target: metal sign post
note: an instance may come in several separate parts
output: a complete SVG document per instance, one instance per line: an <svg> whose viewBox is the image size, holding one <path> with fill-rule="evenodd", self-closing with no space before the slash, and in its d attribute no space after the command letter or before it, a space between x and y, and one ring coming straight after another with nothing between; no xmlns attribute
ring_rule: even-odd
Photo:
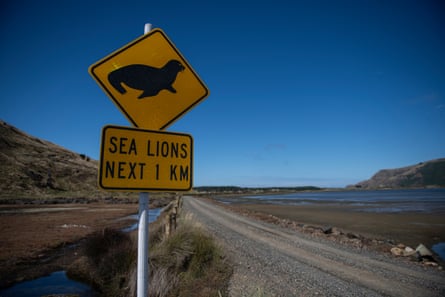
<svg viewBox="0 0 445 297"><path fill-rule="evenodd" d="M149 199L149 193L145 192L141 192L139 195L139 210L138 233L138 251L137 274L137 297L148 297L148 290L149 262L148 264L149 256L148 245L149 231L148 227Z"/></svg>
<svg viewBox="0 0 445 297"><path fill-rule="evenodd" d="M149 192L140 192L139 195L139 210L138 233L138 249L137 272L137 297L148 297L148 291L149 287L148 283L149 269L149 253L148 249L149 227L148 219L149 211ZM144 29L144 35L150 31L151 31L152 25L150 24L145 24Z"/></svg>
<svg viewBox="0 0 445 297"><path fill-rule="evenodd" d="M187 191L192 188L193 162L193 138L189 135L162 131L209 95L209 90L162 30L152 28L151 24L145 24L144 35L140 37L90 66L89 71L93 78L136 128L128 128L109 126L103 127L99 179L99 186L107 191L122 190L139 192L138 252L137 269L137 297L149 297L149 252L148 248L149 230L149 191Z"/></svg>
<svg viewBox="0 0 445 297"><path fill-rule="evenodd" d="M149 274L148 247L148 231L149 191L187 191L192 188L193 164L193 139L191 135L181 133L147 130L136 128L107 125L102 130L98 186L106 190L142 191L139 195L138 259L137 266L137 285L138 297L147 297L147 291Z"/></svg>

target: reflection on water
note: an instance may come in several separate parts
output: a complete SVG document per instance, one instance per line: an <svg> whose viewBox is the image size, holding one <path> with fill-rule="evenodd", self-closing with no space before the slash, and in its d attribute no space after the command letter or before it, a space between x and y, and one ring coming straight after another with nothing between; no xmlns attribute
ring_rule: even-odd
<svg viewBox="0 0 445 297"><path fill-rule="evenodd" d="M153 209L149 209L149 215L148 213L149 220L148 218L149 223L151 223L155 221L159 216L162 211L162 208L157 208ZM138 229L138 223L136 222L130 226L122 229L123 232L130 232ZM126 217L122 218L123 219L131 219L137 221L138 221L138 214L133 214L135 215L130 215Z"/></svg>
<svg viewBox="0 0 445 297"><path fill-rule="evenodd" d="M414 190L389 190L367 191L335 191L327 192L323 191L309 192L300 192L288 194L262 195L252 195L234 198L216 198L225 203L263 203L283 205L293 205L298 206L305 205L322 204L326 206L335 205L340 205L353 207L353 210L364 212L395 213L408 212L445 212L445 189L418 189Z"/></svg>
<svg viewBox="0 0 445 297"><path fill-rule="evenodd" d="M39 297L47 295L54 295L71 294L86 297L93 297L99 295L87 285L70 279L66 275L66 271L58 271L46 276L34 280L22 282L4 290L0 290L0 297Z"/></svg>

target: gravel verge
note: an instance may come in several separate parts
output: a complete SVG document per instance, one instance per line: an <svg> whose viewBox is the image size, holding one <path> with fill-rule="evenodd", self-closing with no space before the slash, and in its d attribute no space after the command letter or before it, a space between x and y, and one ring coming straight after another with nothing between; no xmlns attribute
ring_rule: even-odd
<svg viewBox="0 0 445 297"><path fill-rule="evenodd" d="M227 210L205 200L189 197L184 197L183 209L217 238L228 254L234 264L234 272L228 294L233 297L248 296L439 296L445 296L445 273L435 268L425 267L404 261L399 261L386 255L364 249L355 249L349 246L325 240L275 225L245 217Z"/></svg>

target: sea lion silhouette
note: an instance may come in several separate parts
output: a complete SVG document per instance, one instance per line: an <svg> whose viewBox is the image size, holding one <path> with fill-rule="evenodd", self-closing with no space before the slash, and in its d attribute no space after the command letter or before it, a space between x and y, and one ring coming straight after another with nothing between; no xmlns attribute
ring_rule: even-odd
<svg viewBox="0 0 445 297"><path fill-rule="evenodd" d="M115 70L109 73L108 78L109 82L116 90L122 94L126 94L126 89L122 86L123 82L127 86L134 89L143 90L143 92L137 99L143 99L141 98L156 96L160 91L165 89L175 94L176 92L172 85L174 83L179 72L182 72L185 68L178 60L170 60L162 68L156 68L151 66L139 64L132 64Z"/></svg>

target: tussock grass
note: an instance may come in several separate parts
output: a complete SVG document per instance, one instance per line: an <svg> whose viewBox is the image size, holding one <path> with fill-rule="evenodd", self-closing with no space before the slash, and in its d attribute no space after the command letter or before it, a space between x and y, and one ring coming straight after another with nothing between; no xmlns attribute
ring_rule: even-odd
<svg viewBox="0 0 445 297"><path fill-rule="evenodd" d="M195 226L188 221L182 221L179 228L169 237L154 247L150 252L150 267L152 274L150 278L150 297L175 296L192 296L201 297L218 296L223 292L222 296L226 296L226 291L228 282L232 273L231 268L227 260L223 255L222 250L215 244L214 240L201 229Z"/></svg>
<svg viewBox="0 0 445 297"><path fill-rule="evenodd" d="M84 247L84 257L82 257L71 265L67 272L70 277L88 282L95 288L100 291L101 296L106 296L115 297L128 295L128 284L130 277L132 268L135 264L137 255L135 245L130 235L119 230L105 229L89 236L86 240Z"/></svg>

